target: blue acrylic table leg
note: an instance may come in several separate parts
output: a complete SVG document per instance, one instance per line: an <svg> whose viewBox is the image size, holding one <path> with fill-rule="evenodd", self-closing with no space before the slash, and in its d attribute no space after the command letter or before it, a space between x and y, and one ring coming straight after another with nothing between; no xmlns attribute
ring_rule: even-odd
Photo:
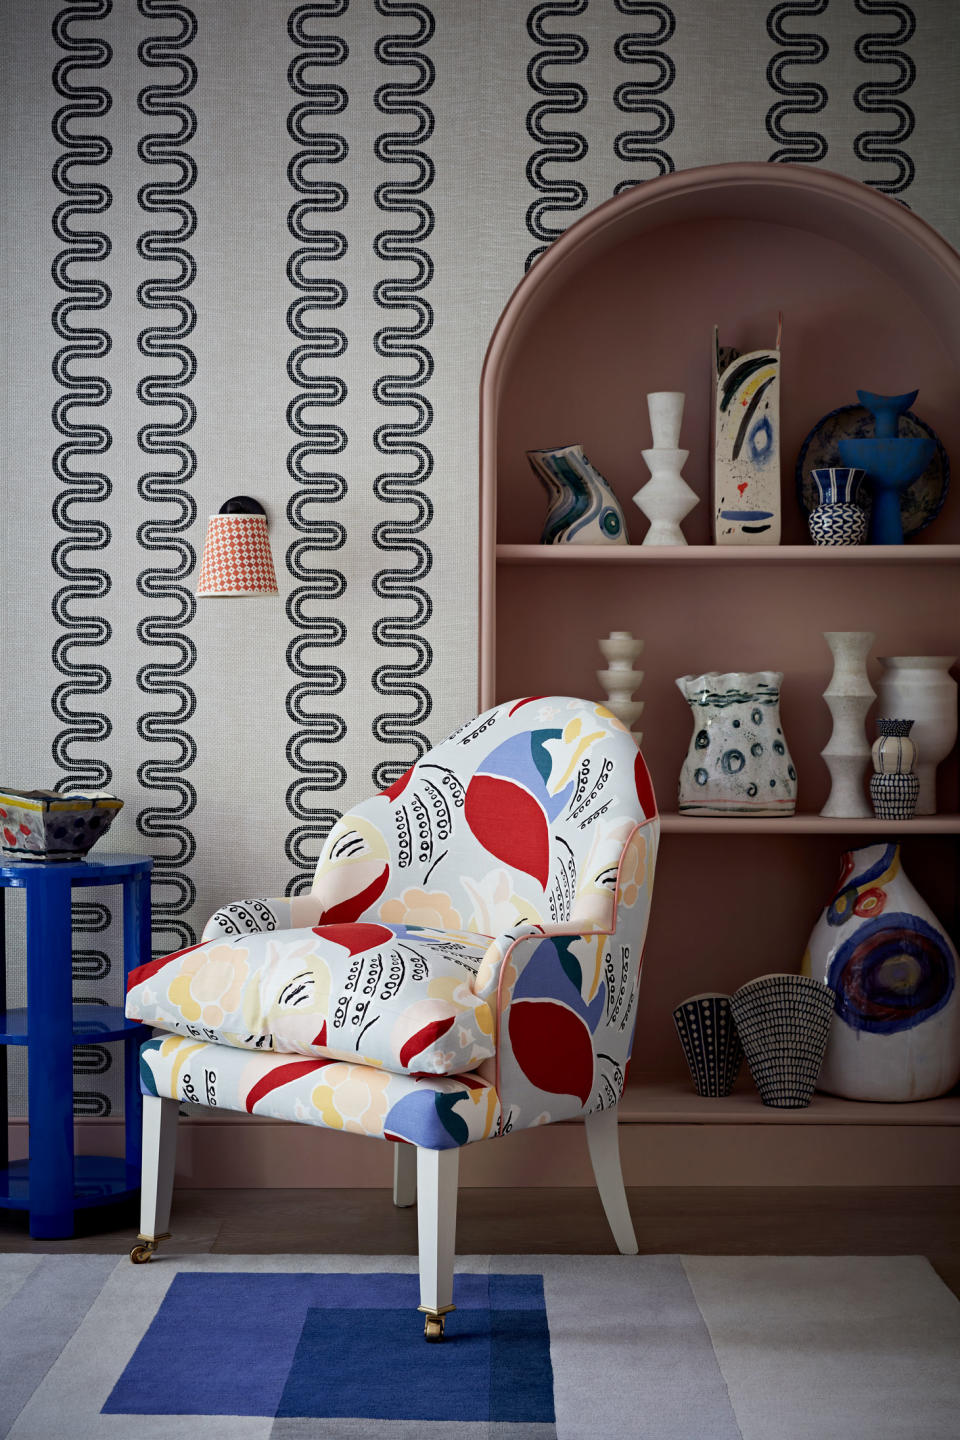
<svg viewBox="0 0 960 1440"><path fill-rule="evenodd" d="M29 1015L28 1054L28 1083L30 1174L30 1234L35 1238L65 1238L74 1234L74 1214L71 889L68 878L55 875L46 868L27 883L27 976Z"/></svg>
<svg viewBox="0 0 960 1440"><path fill-rule="evenodd" d="M126 989L126 979L132 969L149 962L151 958L151 894L149 873L127 878L123 884L123 931L124 997ZM124 1043L124 1081L125 1157L128 1168L139 1174L142 1154L142 1099L139 1081L139 1048L142 1036L135 1041L131 1039Z"/></svg>

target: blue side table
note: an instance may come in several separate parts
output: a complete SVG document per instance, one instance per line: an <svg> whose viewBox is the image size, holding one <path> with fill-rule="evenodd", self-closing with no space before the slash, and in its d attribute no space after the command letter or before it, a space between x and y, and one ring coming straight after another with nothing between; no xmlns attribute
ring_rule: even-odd
<svg viewBox="0 0 960 1440"><path fill-rule="evenodd" d="M71 888L121 885L123 897L123 974L151 959L150 857L120 854L73 862L0 862L0 1209L29 1209L31 1237L49 1239L73 1236L75 1210L123 1200L140 1190L141 1102L138 1074L138 1045L152 1033L148 1027L126 1021L122 1006L73 1005ZM113 1041L124 1043L125 1157L73 1155L73 1046ZM26 890L27 956L27 1009L6 1010L3 904L6 887ZM29 1160L10 1163L7 1145L6 1045L26 1045L28 1053Z"/></svg>

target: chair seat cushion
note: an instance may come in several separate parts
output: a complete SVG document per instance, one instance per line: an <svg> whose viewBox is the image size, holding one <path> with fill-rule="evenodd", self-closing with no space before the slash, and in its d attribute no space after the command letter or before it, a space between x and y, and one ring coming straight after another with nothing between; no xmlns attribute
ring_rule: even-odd
<svg viewBox="0 0 960 1440"><path fill-rule="evenodd" d="M490 940L485 936L363 921L211 940L150 962L130 973L127 989L126 1015L165 1030L233 1047L349 1060L400 1074L450 1075L472 1070L495 1053L494 1020L489 1004L474 993L473 980Z"/></svg>
<svg viewBox="0 0 960 1440"><path fill-rule="evenodd" d="M168 1035L149 1039L140 1049L141 1089L147 1094L382 1138L407 1141L427 1149L449 1149L497 1134L500 1113L497 1092L491 1083L477 1074L443 1077L399 1075L369 1066L320 1058L306 1059L268 1053L250 1053L223 1045Z"/></svg>

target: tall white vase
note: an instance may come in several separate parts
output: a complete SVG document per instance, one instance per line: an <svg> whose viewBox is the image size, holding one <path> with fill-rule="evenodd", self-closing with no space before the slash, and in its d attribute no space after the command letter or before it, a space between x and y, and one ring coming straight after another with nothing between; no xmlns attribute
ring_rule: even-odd
<svg viewBox="0 0 960 1440"><path fill-rule="evenodd" d="M957 683L948 672L956 657L944 656L893 656L879 658L884 671L879 682L878 692L881 714L914 720L911 737L916 743L918 754L916 770L921 785L914 814L929 815L936 812L936 766L950 753L957 739Z"/></svg>
<svg viewBox="0 0 960 1440"><path fill-rule="evenodd" d="M654 447L641 451L643 458L651 472L651 478L633 497L635 504L652 523L642 542L643 545L687 545L679 524L698 502L698 496L682 477L681 470L690 453L678 446L685 397L683 392L650 392L647 399Z"/></svg>
<svg viewBox="0 0 960 1440"><path fill-rule="evenodd" d="M633 693L642 683L644 672L634 669L634 662L642 651L644 642L626 631L612 631L608 638L599 640L599 647L607 662L607 668L596 672L598 681L607 693L606 706L632 733L639 747L642 742L642 732L631 730L644 708L644 702L632 700Z"/></svg>
<svg viewBox="0 0 960 1440"><path fill-rule="evenodd" d="M834 670L824 696L833 720L833 730L827 745L821 752L831 776L831 791L820 813L824 816L850 818L872 817L873 812L865 790L865 777L871 761L871 749L865 734L865 718L875 695L866 672L866 659L875 637L872 632L823 632L834 658Z"/></svg>

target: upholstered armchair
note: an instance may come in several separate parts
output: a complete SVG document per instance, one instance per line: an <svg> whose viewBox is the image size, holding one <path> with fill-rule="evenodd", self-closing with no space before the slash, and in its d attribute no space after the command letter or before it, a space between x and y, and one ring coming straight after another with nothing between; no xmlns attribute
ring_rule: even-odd
<svg viewBox="0 0 960 1440"><path fill-rule="evenodd" d="M177 1115L182 1102L223 1107L395 1141L394 1203L418 1205L421 1305L427 1338L440 1340L452 1301L459 1147L554 1121L584 1117L594 1175L619 1251L637 1253L620 1168L616 1121L636 1024L642 949L649 913L658 838L656 807L648 772L631 735L602 705L563 697L537 697L498 706L457 730L386 790L342 817L327 838L309 895L228 903L211 918L198 945L143 965L130 976L126 1014L157 1028L140 1052L144 1131L141 1233L130 1258L148 1261L169 1227Z"/></svg>

